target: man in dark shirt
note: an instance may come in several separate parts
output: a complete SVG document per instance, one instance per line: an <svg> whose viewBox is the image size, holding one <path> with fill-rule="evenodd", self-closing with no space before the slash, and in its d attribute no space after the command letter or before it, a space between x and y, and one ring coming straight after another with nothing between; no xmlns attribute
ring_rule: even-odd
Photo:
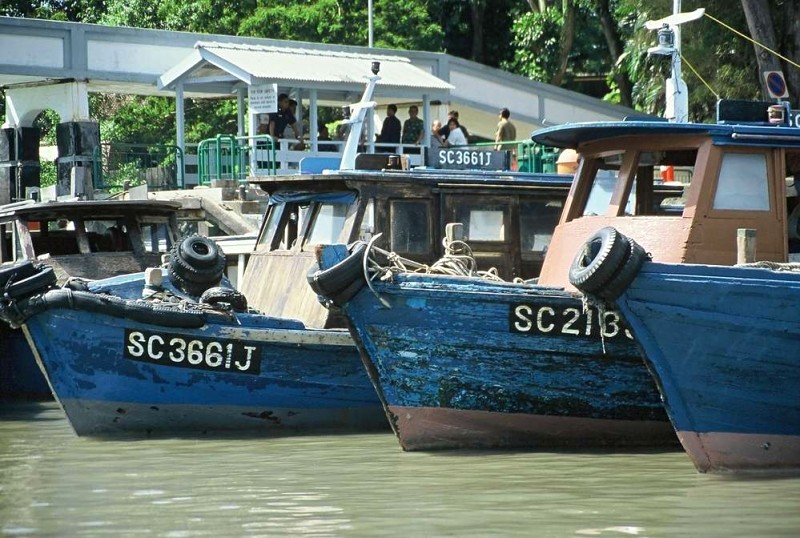
<svg viewBox="0 0 800 538"><path fill-rule="evenodd" d="M397 107L394 103L387 106L387 115L383 122L381 131L377 139L378 142L391 143L400 143L402 126L400 121L396 116Z"/></svg>
<svg viewBox="0 0 800 538"><path fill-rule="evenodd" d="M283 93L278 96L278 111L274 113L269 113L269 134L276 138L282 138L285 130L287 126L291 127L297 139L301 139L301 134L296 119L289 106L290 102L288 94Z"/></svg>

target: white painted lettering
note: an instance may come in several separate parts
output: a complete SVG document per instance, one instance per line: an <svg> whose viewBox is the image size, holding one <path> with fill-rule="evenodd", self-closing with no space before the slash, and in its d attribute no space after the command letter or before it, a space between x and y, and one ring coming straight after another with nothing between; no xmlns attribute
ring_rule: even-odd
<svg viewBox="0 0 800 538"><path fill-rule="evenodd" d="M514 322L515 329L520 332L529 332L532 328L532 320L528 317L532 315L532 310L530 306L524 305L520 305L515 308L514 313L518 320Z"/></svg>
<svg viewBox="0 0 800 538"><path fill-rule="evenodd" d="M128 353L132 356L136 357L140 357L143 355L144 351L143 343L145 339L143 334L140 332L130 332L128 340L129 340Z"/></svg>
<svg viewBox="0 0 800 538"><path fill-rule="evenodd" d="M555 316L555 311L550 307L541 307L537 314L537 327L540 332L545 333L551 332L556 325L551 321L546 327L543 322L545 313L549 314L551 318Z"/></svg>
<svg viewBox="0 0 800 538"><path fill-rule="evenodd" d="M147 353L150 358L157 360L163 357L163 351L156 351L154 346L154 342L158 342L160 347L164 345L164 341L162 337L158 335L152 335L148 340L147 349Z"/></svg>

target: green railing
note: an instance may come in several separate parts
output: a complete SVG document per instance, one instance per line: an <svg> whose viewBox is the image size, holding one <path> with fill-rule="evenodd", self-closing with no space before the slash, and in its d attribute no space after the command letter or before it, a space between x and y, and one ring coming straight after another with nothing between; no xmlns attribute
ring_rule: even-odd
<svg viewBox="0 0 800 538"><path fill-rule="evenodd" d="M545 173L556 173L557 168L556 164L560 151L558 148L553 148L534 143L532 140L518 140L505 142L499 144L505 149L511 149L516 147L516 156L517 166L516 170L522 172ZM480 143L470 144L470 146L495 148L499 143L494 142L482 142Z"/></svg>
<svg viewBox="0 0 800 538"><path fill-rule="evenodd" d="M205 139L199 143L197 152L198 158L198 184L207 185L213 180L232 180L244 182L249 175L275 175L277 170L276 159L276 140L268 135L260 135L248 137L221 134L213 138Z"/></svg>
<svg viewBox="0 0 800 538"><path fill-rule="evenodd" d="M130 187L147 184L149 190L171 190L184 188L183 165L183 153L179 147L174 145L159 145L116 143L102 143L93 150L93 181L95 189L107 190L112 192L122 190L126 184Z"/></svg>

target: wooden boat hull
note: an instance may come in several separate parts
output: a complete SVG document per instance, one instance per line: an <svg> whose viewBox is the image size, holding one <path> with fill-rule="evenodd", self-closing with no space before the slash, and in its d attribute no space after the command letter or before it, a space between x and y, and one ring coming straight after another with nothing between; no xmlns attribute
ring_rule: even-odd
<svg viewBox="0 0 800 538"><path fill-rule="evenodd" d="M4 323L0 323L0 400L4 401L15 400L40 401L52 400L53 396L45 379L37 365L23 334L21 331L12 329Z"/></svg>
<svg viewBox="0 0 800 538"><path fill-rule="evenodd" d="M524 448L563 447L574 448L677 445L653 382L635 346L618 324L615 334L601 341L596 315L586 316L579 296L557 289L442 276L399 274L392 283L377 282L374 287L389 309L366 286L344 306L354 337L402 447L407 450L466 448ZM564 332L555 325L564 312L573 322ZM551 333L535 334L530 325L537 326L536 312L542 312L537 324ZM519 307L530 309L527 317L517 317ZM570 332L581 323L577 336Z"/></svg>
<svg viewBox="0 0 800 538"><path fill-rule="evenodd" d="M57 308L42 312L28 319L23 328L58 401L78 435L104 435L124 432L158 435L182 433L249 433L273 435L333 431L367 431L388 429L382 408L346 330L306 330L293 325L299 323L250 314L238 314L229 323L208 323L198 329L167 327L75 309Z"/></svg>
<svg viewBox="0 0 800 538"><path fill-rule="evenodd" d="M796 315L800 297L800 275L763 269L693 265L689 266L648 263L617 302L645 352L649 366L658 380L668 413L682 443L698 470L711 471L766 469L800 469L800 357L797 352L800 341L800 323Z"/></svg>

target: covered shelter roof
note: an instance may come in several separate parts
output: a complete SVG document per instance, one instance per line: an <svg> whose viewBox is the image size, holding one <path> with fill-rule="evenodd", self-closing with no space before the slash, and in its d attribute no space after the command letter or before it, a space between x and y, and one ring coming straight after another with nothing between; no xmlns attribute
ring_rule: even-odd
<svg viewBox="0 0 800 538"><path fill-rule="evenodd" d="M186 92L211 96L229 96L240 86L273 83L281 87L316 89L320 100L342 101L363 91L366 76L370 74L373 60L380 62L380 79L376 88L376 95L419 98L423 93L430 99L446 100L453 86L411 63L409 59L399 56L380 54L368 54L312 49L199 41L187 57L159 77L158 89L173 89L180 83Z"/></svg>

